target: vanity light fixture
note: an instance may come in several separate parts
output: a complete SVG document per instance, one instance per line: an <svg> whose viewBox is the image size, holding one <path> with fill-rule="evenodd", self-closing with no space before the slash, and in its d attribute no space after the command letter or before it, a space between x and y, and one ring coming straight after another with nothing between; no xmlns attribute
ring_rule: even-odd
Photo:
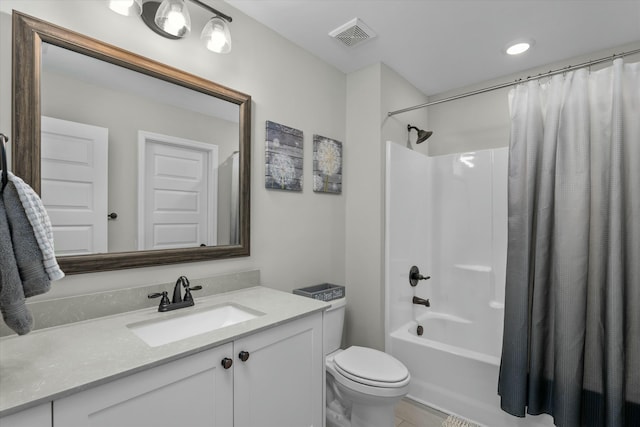
<svg viewBox="0 0 640 427"><path fill-rule="evenodd" d="M191 21L186 0L166 0L158 1L150 0L142 3L142 0L110 0L109 7L114 11L123 15L130 16L137 13L148 27L156 33L166 38L173 39L179 39L187 35L191 30ZM202 30L201 39L209 50L218 53L227 53L231 51L231 37L228 23L233 22L231 17L198 0L188 0L214 14Z"/></svg>

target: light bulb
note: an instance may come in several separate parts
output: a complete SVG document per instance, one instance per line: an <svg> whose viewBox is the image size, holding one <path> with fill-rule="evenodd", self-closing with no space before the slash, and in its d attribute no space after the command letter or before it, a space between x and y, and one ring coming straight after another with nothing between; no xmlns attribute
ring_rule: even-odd
<svg viewBox="0 0 640 427"><path fill-rule="evenodd" d="M191 22L188 10L184 1L185 0L164 0L158 8L155 18L156 25L165 32L177 37L183 37L191 30Z"/></svg>
<svg viewBox="0 0 640 427"><path fill-rule="evenodd" d="M524 42L520 43L518 43L508 47L506 51L507 54L512 55L517 55L523 53L529 49L531 44Z"/></svg>
<svg viewBox="0 0 640 427"><path fill-rule="evenodd" d="M530 38L520 38L513 41L504 47L503 52L509 55L517 55L521 54L525 52L535 45L535 41Z"/></svg>
<svg viewBox="0 0 640 427"><path fill-rule="evenodd" d="M170 34L178 36L180 32L185 26L185 19L183 14L179 12L174 11L170 11L164 24L163 30Z"/></svg>
<svg viewBox="0 0 640 427"><path fill-rule="evenodd" d="M231 49L231 38L229 29L226 21L219 17L214 17L207 22L201 34L201 39L205 42L207 49L217 53L228 53Z"/></svg>

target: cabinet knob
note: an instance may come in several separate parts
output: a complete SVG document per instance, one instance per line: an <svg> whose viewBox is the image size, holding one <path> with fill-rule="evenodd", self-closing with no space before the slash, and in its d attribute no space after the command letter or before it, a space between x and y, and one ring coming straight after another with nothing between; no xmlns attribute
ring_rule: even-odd
<svg viewBox="0 0 640 427"><path fill-rule="evenodd" d="M231 358L223 358L221 362L221 363L224 368L224 369L228 369L232 367L233 362Z"/></svg>
<svg viewBox="0 0 640 427"><path fill-rule="evenodd" d="M238 356L239 357L241 361L245 362L248 360L250 355L249 352L245 351L241 351Z"/></svg>

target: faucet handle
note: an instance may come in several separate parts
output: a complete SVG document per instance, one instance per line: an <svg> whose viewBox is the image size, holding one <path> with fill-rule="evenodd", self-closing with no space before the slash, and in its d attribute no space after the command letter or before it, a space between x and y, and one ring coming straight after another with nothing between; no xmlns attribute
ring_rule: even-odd
<svg viewBox="0 0 640 427"><path fill-rule="evenodd" d="M197 286L191 287L185 287L185 295L183 301L193 301L193 298L191 294L191 291L200 290L202 289L202 286L198 285Z"/></svg>
<svg viewBox="0 0 640 427"><path fill-rule="evenodd" d="M170 301L168 297L168 291L164 291L160 293L154 293L148 294L148 298L150 299L155 298L162 297L160 303L160 307L165 307L169 305L170 305Z"/></svg>

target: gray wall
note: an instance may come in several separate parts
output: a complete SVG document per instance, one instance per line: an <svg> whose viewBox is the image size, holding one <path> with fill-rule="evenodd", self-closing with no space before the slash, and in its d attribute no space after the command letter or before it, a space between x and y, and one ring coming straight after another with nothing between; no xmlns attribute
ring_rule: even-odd
<svg viewBox="0 0 640 427"><path fill-rule="evenodd" d="M402 117L387 118L387 112L407 106L426 102L426 98L398 74L383 64L376 64L349 75L347 79L347 139L349 143L348 166L345 172L346 188L346 273L348 308L347 313L347 343L366 346L384 350L384 191L385 169L385 141L390 140L401 142L407 141L407 123L426 128L427 120L426 110L417 111ZM415 131L411 134L415 142Z"/></svg>

